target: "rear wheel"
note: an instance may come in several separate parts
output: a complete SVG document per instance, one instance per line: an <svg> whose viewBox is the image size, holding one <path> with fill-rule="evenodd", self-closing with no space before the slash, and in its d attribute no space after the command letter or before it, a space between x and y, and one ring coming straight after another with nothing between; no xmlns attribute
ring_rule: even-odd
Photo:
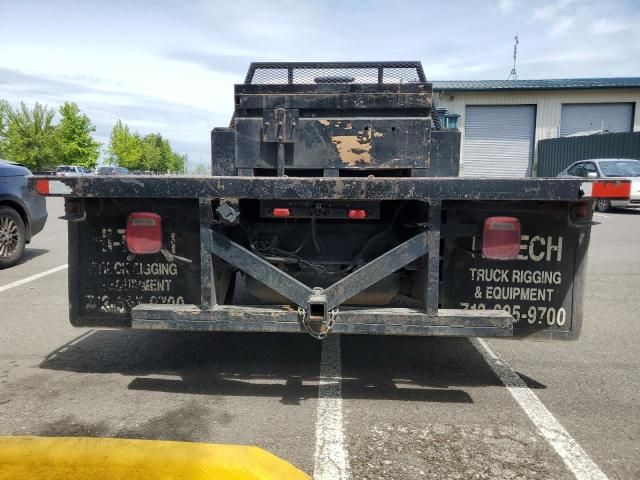
<svg viewBox="0 0 640 480"><path fill-rule="evenodd" d="M606 212L610 210L611 208L611 204L610 200L604 199L598 199L596 205L596 210L599 212Z"/></svg>
<svg viewBox="0 0 640 480"><path fill-rule="evenodd" d="M24 251L26 241L25 228L24 222L18 212L11 208L0 206L0 268L6 268L15 265L21 257Z"/></svg>

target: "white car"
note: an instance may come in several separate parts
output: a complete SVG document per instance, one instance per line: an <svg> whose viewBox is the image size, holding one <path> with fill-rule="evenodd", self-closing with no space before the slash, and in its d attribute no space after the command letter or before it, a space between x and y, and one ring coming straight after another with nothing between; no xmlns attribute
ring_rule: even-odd
<svg viewBox="0 0 640 480"><path fill-rule="evenodd" d="M561 177L602 178L610 178L627 179L631 180L631 195L629 200L617 200L599 199L596 204L596 209L601 212L605 212L612 208L640 208L640 160L630 159L590 159L575 162L556 176Z"/></svg>
<svg viewBox="0 0 640 480"><path fill-rule="evenodd" d="M60 165L55 170L55 174L58 176L77 176L90 175L91 171L82 166L68 165Z"/></svg>

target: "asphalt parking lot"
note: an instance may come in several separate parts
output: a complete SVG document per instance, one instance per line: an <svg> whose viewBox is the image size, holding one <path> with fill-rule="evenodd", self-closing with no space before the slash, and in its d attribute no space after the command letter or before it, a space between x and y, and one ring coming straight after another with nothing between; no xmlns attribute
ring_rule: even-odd
<svg viewBox="0 0 640 480"><path fill-rule="evenodd" d="M445 338L334 337L322 344L305 335L248 334L211 334L73 329L67 319L66 224L57 218L62 212L61 200L48 198L50 218L44 232L33 240L21 265L0 272L0 435L30 435L101 436L253 444L271 451L319 479L517 478L538 479L587 478L640 479L640 212L615 212L597 215L591 241L582 338L578 342L553 343Z"/></svg>

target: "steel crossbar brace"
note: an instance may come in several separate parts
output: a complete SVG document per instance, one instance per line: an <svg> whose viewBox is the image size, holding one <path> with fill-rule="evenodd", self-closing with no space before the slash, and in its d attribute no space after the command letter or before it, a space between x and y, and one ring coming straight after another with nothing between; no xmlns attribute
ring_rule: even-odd
<svg viewBox="0 0 640 480"><path fill-rule="evenodd" d="M426 254L428 250L429 232L425 231L411 238L358 269L327 288L311 288L284 272L254 253L217 232L209 230L210 246L211 252L216 256L271 288L306 311L309 318L321 316L326 320L329 312L362 291Z"/></svg>

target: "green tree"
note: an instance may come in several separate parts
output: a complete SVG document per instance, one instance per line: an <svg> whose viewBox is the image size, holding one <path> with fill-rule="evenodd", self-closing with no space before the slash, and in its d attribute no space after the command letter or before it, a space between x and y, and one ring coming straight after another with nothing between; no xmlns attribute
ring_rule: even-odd
<svg viewBox="0 0 640 480"><path fill-rule="evenodd" d="M5 105L2 138L2 152L6 159L20 163L33 170L43 170L56 165L56 138L53 122L55 111L38 103L31 110L26 104L22 102L19 109L14 109Z"/></svg>
<svg viewBox="0 0 640 480"><path fill-rule="evenodd" d="M132 132L126 124L119 120L113 127L109 146L107 152L107 161L111 164L116 164L134 171L151 171L157 173L183 173L186 160L186 156L173 151L168 140L158 133L152 133L142 137L136 132Z"/></svg>
<svg viewBox="0 0 640 480"><path fill-rule="evenodd" d="M109 164L122 166L131 170L143 170L143 155L144 145L139 135L130 131L128 126L119 119L112 129L106 160Z"/></svg>
<svg viewBox="0 0 640 480"><path fill-rule="evenodd" d="M143 140L145 147L143 151L143 164L145 165L145 169L158 173L163 173L167 172L172 152L169 142L158 133L153 133L145 136Z"/></svg>
<svg viewBox="0 0 640 480"><path fill-rule="evenodd" d="M56 138L57 162L60 164L79 165L88 168L94 168L97 162L100 152L100 143L95 141L90 134L96 130L87 115L80 112L79 107L74 103L66 102L59 109L61 119L55 130Z"/></svg>
<svg viewBox="0 0 640 480"><path fill-rule="evenodd" d="M170 160L168 171L174 173L182 174L186 173L186 168L188 157L186 154L180 154L173 151Z"/></svg>

